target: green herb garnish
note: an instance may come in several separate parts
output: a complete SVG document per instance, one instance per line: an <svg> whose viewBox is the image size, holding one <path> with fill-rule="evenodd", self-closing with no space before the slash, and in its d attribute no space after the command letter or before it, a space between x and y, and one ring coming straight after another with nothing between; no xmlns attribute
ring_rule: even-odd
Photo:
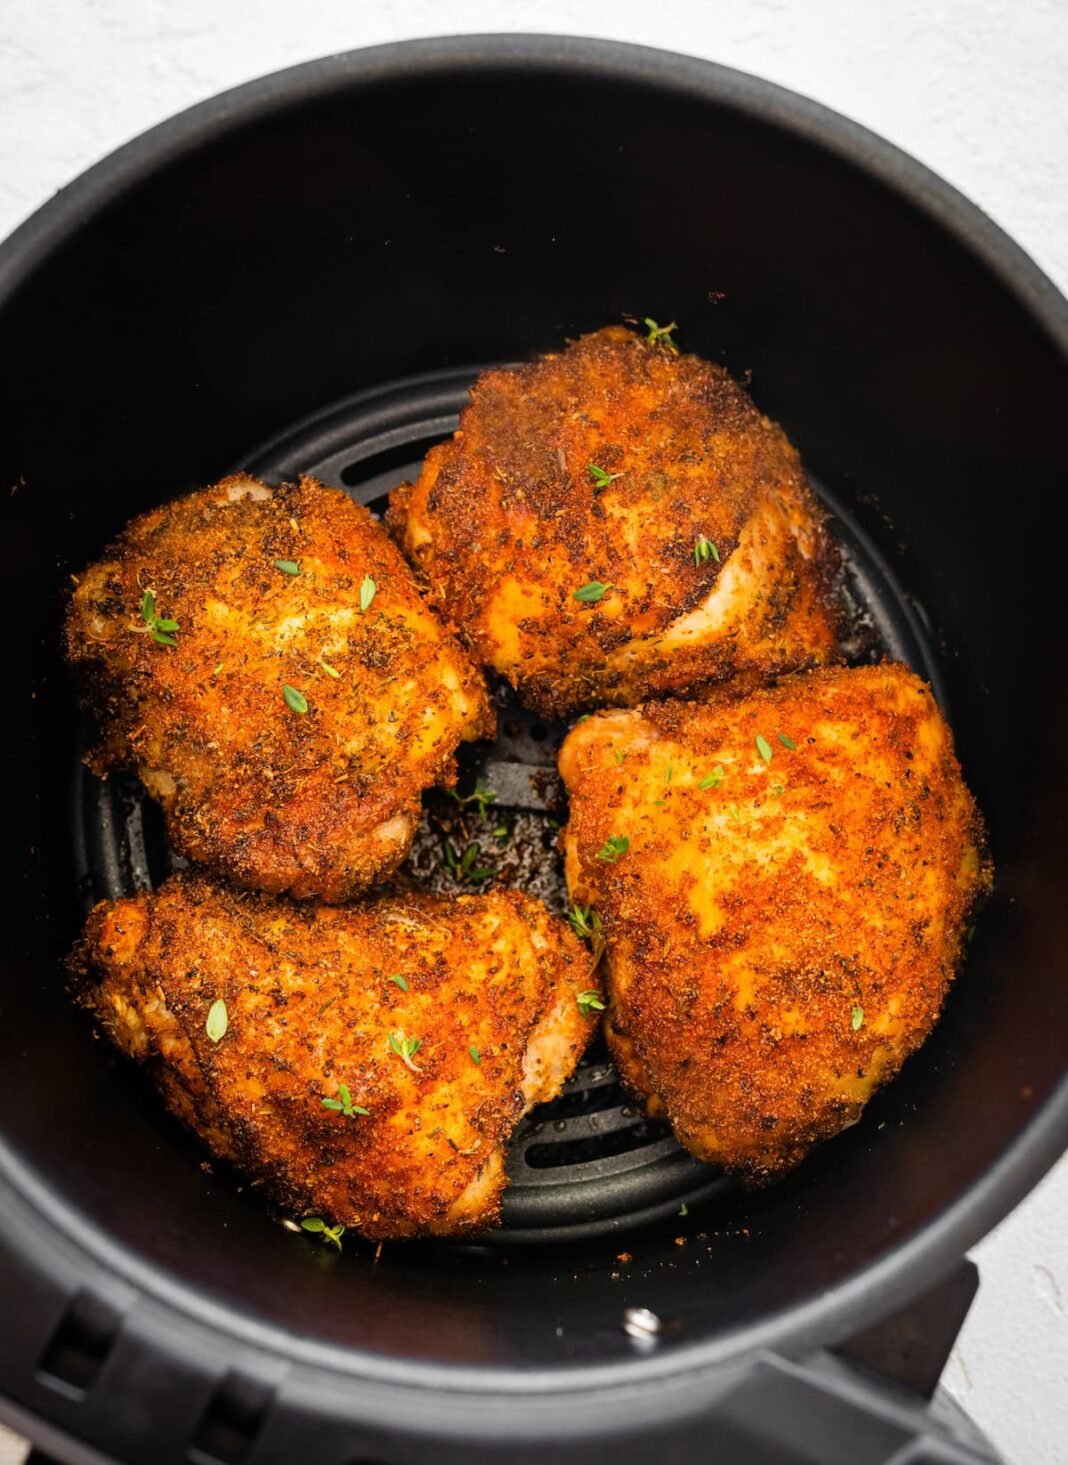
<svg viewBox="0 0 1068 1465"><path fill-rule="evenodd" d="M330 664L325 661L320 661L320 664L323 670L332 678L336 679L340 678L341 673Z"/></svg>
<svg viewBox="0 0 1068 1465"><path fill-rule="evenodd" d="M473 1061L477 1066L481 1066L481 1056L479 1048L473 1045L469 1049L469 1054Z"/></svg>
<svg viewBox="0 0 1068 1465"><path fill-rule="evenodd" d="M630 842L628 837L612 835L608 838L603 846L597 853L596 857L610 863L615 863L621 855L628 851Z"/></svg>
<svg viewBox="0 0 1068 1465"><path fill-rule="evenodd" d="M577 994L576 998L580 1013L584 1017L589 1017L592 1011L605 1011L605 1004L600 993L593 989L588 989Z"/></svg>
<svg viewBox="0 0 1068 1465"><path fill-rule="evenodd" d="M422 1040L415 1037L405 1037L403 1033L389 1032L388 1037L389 1046L414 1073L423 1071L411 1061L422 1045Z"/></svg>
<svg viewBox="0 0 1068 1465"><path fill-rule="evenodd" d="M576 934L582 939L589 942L593 959L589 973L590 977L598 965L606 947L600 915L594 908L575 905L568 912L568 920Z"/></svg>
<svg viewBox="0 0 1068 1465"><path fill-rule="evenodd" d="M796 744L790 737L779 732L777 735L778 739L783 746L790 750L796 750Z"/></svg>
<svg viewBox="0 0 1068 1465"><path fill-rule="evenodd" d="M701 534L694 543L694 556L695 564L698 568L711 557L718 563L722 562L717 546Z"/></svg>
<svg viewBox="0 0 1068 1465"><path fill-rule="evenodd" d="M864 1011L861 1006L857 1005L852 1008L851 1015L851 1026L853 1031L859 1030L864 1021Z"/></svg>
<svg viewBox="0 0 1068 1465"><path fill-rule="evenodd" d="M451 841L447 839L444 844L444 854L447 866L457 880L480 883L496 875L497 871L494 867L475 864L482 851L474 840L467 845L462 854L458 854Z"/></svg>
<svg viewBox="0 0 1068 1465"><path fill-rule="evenodd" d="M610 473L595 464L590 463L587 468L596 490L603 490L613 481L622 476L622 472Z"/></svg>
<svg viewBox="0 0 1068 1465"><path fill-rule="evenodd" d="M361 582L359 603L361 612L367 611L374 599L378 588L375 580L368 573Z"/></svg>
<svg viewBox="0 0 1068 1465"><path fill-rule="evenodd" d="M283 573L290 576L297 576L301 573L299 564L291 560L278 559L274 561L274 567Z"/></svg>
<svg viewBox="0 0 1068 1465"><path fill-rule="evenodd" d="M498 799L497 793L489 788L482 778L478 778L473 792L463 797L454 789L444 789L445 794L462 807L472 803L477 807L482 824L488 822L487 815L487 807Z"/></svg>
<svg viewBox="0 0 1068 1465"><path fill-rule="evenodd" d="M225 1035L228 1029L228 1013L225 1001L219 997L210 1007L205 1024L205 1030L208 1037L213 1043L218 1043Z"/></svg>
<svg viewBox="0 0 1068 1465"><path fill-rule="evenodd" d="M765 764L770 764L773 755L771 746L767 740L762 734L757 734L755 741L756 747L759 754Z"/></svg>
<svg viewBox="0 0 1068 1465"><path fill-rule="evenodd" d="M627 753L617 749L613 751L614 758L617 764L621 765L626 761Z"/></svg>
<svg viewBox="0 0 1068 1465"><path fill-rule="evenodd" d="M343 1225L329 1226L319 1217L306 1217L301 1220L300 1224L302 1229L313 1234L320 1234L325 1242L334 1245L340 1253L342 1249L341 1239L346 1229Z"/></svg>
<svg viewBox="0 0 1068 1465"><path fill-rule="evenodd" d="M403 975L391 975L387 980L395 984L401 991L409 992L409 984L407 980Z"/></svg>
<svg viewBox="0 0 1068 1465"><path fill-rule="evenodd" d="M147 626L152 630L153 640L160 644L174 647L178 644L174 634L179 631L178 622L173 619L161 617L157 614L154 593L149 589L144 592L141 607L141 615Z"/></svg>
<svg viewBox="0 0 1068 1465"><path fill-rule="evenodd" d="M308 710L308 702L303 693L288 684L283 684L283 697L288 707L293 711L299 714L306 714Z"/></svg>
<svg viewBox="0 0 1068 1465"><path fill-rule="evenodd" d="M700 780L698 787L702 790L717 788L723 781L725 777L725 771L721 765L716 765L710 774Z"/></svg>
<svg viewBox="0 0 1068 1465"><path fill-rule="evenodd" d="M595 603L600 601L612 586L611 582L604 583L597 580L592 580L573 593L573 598L583 603Z"/></svg>
<svg viewBox="0 0 1068 1465"><path fill-rule="evenodd" d="M324 1098L321 1102L323 1107L329 1110L343 1113L346 1117L367 1116L370 1112L367 1108L352 1103L349 1088L341 1082L338 1086L338 1098Z"/></svg>
<svg viewBox="0 0 1068 1465"><path fill-rule="evenodd" d="M688 1216L688 1205L683 1201L678 1210L677 1215L681 1218Z"/></svg>
<svg viewBox="0 0 1068 1465"><path fill-rule="evenodd" d="M678 329L677 324L673 321L662 328L654 319L646 317L644 323L648 330L647 339L651 343L663 345L674 354L679 354L678 347L671 338L673 332Z"/></svg>
<svg viewBox="0 0 1068 1465"><path fill-rule="evenodd" d="M728 806L728 812L732 820L736 822L740 822L741 816L736 805L732 803L732 804Z"/></svg>

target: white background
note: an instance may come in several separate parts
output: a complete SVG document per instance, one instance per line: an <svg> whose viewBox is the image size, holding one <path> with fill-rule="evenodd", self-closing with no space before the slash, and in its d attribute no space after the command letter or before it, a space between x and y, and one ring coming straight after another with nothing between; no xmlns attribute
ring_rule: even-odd
<svg viewBox="0 0 1068 1465"><path fill-rule="evenodd" d="M508 7L485 0L400 0L368 6L357 0L179 0L0 0L0 237L96 158L179 109L243 80L317 55L390 40L433 34L517 30L597 35L689 52L763 75L844 112L904 147L964 191L1020 242L1063 289L1068 291L1068 4L1063 0L614 0L513 0ZM946 1383L1014 1465L1068 1465L1068 1166L1068 1159L975 1253L982 1275L981 1292L947 1370ZM0 1465L20 1457L14 1446L0 1438Z"/></svg>

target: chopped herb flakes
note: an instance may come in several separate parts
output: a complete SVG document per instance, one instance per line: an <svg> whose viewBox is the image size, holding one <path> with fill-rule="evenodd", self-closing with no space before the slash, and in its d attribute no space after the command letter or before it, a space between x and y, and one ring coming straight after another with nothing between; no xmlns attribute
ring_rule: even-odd
<svg viewBox="0 0 1068 1465"><path fill-rule="evenodd" d="M674 354L679 354L678 347L671 338L674 331L678 329L677 323L673 321L662 328L654 319L646 317L643 322L647 328L647 339L650 343L659 344L667 348Z"/></svg>
<svg viewBox="0 0 1068 1465"><path fill-rule="evenodd" d="M361 582L359 603L361 612L367 611L374 599L378 588L375 580L368 573Z"/></svg>
<svg viewBox="0 0 1068 1465"><path fill-rule="evenodd" d="M306 714L308 710L308 702L303 693L288 684L283 684L283 696L287 706L293 711L299 714Z"/></svg>
<svg viewBox="0 0 1068 1465"><path fill-rule="evenodd" d="M390 976L387 980L393 983L401 990L405 992L409 992L409 983L403 975L397 974Z"/></svg>
<svg viewBox="0 0 1068 1465"><path fill-rule="evenodd" d="M421 1068L411 1061L422 1046L422 1040L415 1037L405 1037L402 1032L389 1032L388 1039L390 1049L414 1072L422 1072Z"/></svg>
<svg viewBox="0 0 1068 1465"><path fill-rule="evenodd" d="M596 857L610 863L615 863L621 855L628 851L630 843L629 838L625 836L617 836L613 835L608 838L603 846L597 853Z"/></svg>
<svg viewBox="0 0 1068 1465"><path fill-rule="evenodd" d="M771 746L767 740L763 735L757 734L755 741L756 747L759 754L765 764L770 764L773 755Z"/></svg>
<svg viewBox="0 0 1068 1465"><path fill-rule="evenodd" d="M352 1103L349 1088L341 1082L338 1086L338 1098L324 1098L321 1102L323 1107L331 1111L343 1113L346 1117L367 1116L370 1112L367 1108Z"/></svg>
<svg viewBox="0 0 1068 1465"><path fill-rule="evenodd" d="M283 573L289 576L297 576L301 573L299 563L290 560L279 559L274 561L274 567Z"/></svg>
<svg viewBox="0 0 1068 1465"><path fill-rule="evenodd" d="M613 481L622 476L622 472L610 473L591 462L587 468L596 490L603 490Z"/></svg>
<svg viewBox="0 0 1068 1465"><path fill-rule="evenodd" d="M779 741L784 747L790 750L796 750L796 743L788 736L780 732L776 734Z"/></svg>
<svg viewBox="0 0 1068 1465"><path fill-rule="evenodd" d="M696 539L694 546L694 556L695 564L698 568L711 557L717 564L721 562L720 554L717 546L703 535Z"/></svg>
<svg viewBox="0 0 1068 1465"><path fill-rule="evenodd" d="M321 1235L324 1241L335 1246L338 1251L342 1250L341 1240L346 1229L343 1225L329 1226L319 1217L306 1217L301 1220L300 1224L302 1229L308 1232Z"/></svg>
<svg viewBox="0 0 1068 1465"><path fill-rule="evenodd" d="M481 1056L479 1048L473 1044L469 1049L469 1054L476 1066L481 1066Z"/></svg>
<svg viewBox="0 0 1068 1465"><path fill-rule="evenodd" d="M583 603L595 603L600 601L612 586L611 582L605 583L596 580L589 582L573 593L573 598Z"/></svg>
<svg viewBox="0 0 1068 1465"><path fill-rule="evenodd" d="M861 1006L857 1005L852 1008L851 1017L851 1026L853 1031L859 1030L864 1022L864 1011Z"/></svg>
<svg viewBox="0 0 1068 1465"><path fill-rule="evenodd" d="M150 589L144 592L141 607L141 617L152 631L154 642L175 648L178 644L175 635L180 629L177 620L162 617L157 614L154 592Z"/></svg>
<svg viewBox="0 0 1068 1465"><path fill-rule="evenodd" d="M589 989L577 994L576 998L581 1016L588 1017L594 1011L605 1011L605 1004L601 994L595 990Z"/></svg>
<svg viewBox="0 0 1068 1465"><path fill-rule="evenodd" d="M331 678L336 679L340 678L340 672L330 664L325 661L321 661L320 664L322 668Z"/></svg>
<svg viewBox="0 0 1068 1465"><path fill-rule="evenodd" d="M206 1019L205 1030L208 1037L213 1043L218 1043L225 1035L228 1029L228 1013L225 1001L220 998L211 1005Z"/></svg>
<svg viewBox="0 0 1068 1465"><path fill-rule="evenodd" d="M725 777L725 771L721 765L716 765L710 774L701 779L698 786L701 790L705 790L717 788L723 781Z"/></svg>

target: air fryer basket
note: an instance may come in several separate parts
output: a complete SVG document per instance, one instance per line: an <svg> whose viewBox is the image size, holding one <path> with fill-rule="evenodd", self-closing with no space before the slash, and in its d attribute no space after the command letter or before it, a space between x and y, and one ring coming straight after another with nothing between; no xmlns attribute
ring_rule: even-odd
<svg viewBox="0 0 1068 1465"><path fill-rule="evenodd" d="M849 1367L819 1350L835 1345L921 1391L933 1382L953 1329L905 1366L871 1326L941 1284L934 1315L958 1320L970 1292L955 1268L966 1249L1034 1183L1068 1136L1064 888L1063 621L1058 612L1068 309L1028 260L947 187L858 128L765 84L697 62L603 43L487 37L384 48L296 68L185 114L108 159L22 228L0 254L6 552L9 907L0 1032L0 1274L12 1319L0 1340L0 1391L12 1412L72 1459L79 1439L124 1459L386 1461L540 1456L585 1459L602 1447L637 1461L714 1440L733 1461L821 1458L819 1440L849 1439L852 1459L884 1460L913 1429ZM939 1029L858 1124L777 1187L750 1195L690 1159L628 1105L596 1050L553 1110L534 1116L514 1147L505 1227L483 1245L351 1246L342 1258L282 1228L164 1116L145 1082L96 1043L65 997L59 964L89 901L161 877L169 861L156 813L121 779L102 787L78 763L84 735L56 649L65 582L132 513L240 465L275 480L307 469L375 504L447 432L479 365L519 359L605 321L648 315L679 321L681 343L749 378L758 404L785 425L834 515L862 625L857 657L888 649L929 676L953 721L963 764L989 821L999 883ZM555 732L510 707L503 742L488 753L502 804L548 819Z"/></svg>

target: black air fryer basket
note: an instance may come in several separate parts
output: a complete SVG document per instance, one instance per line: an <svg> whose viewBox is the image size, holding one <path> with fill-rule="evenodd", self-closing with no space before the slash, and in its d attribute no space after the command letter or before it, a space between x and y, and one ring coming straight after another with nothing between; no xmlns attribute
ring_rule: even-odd
<svg viewBox="0 0 1068 1465"><path fill-rule="evenodd" d="M426 41L331 58L244 87L146 134L61 193L0 250L8 887L0 1037L0 1413L62 1460L229 1465L407 1465L411 1462L721 1461L725 1464L989 1462L994 1454L935 1385L976 1283L964 1253L1032 1186L1068 1142L1066 824L1064 546L1068 307L1032 264L983 217L928 172L852 124L762 82L684 58L600 42L511 37ZM647 316L679 322L679 342L746 379L759 406L784 425L833 515L863 633L854 654L905 658L931 681L954 727L962 763L988 820L999 879L939 1028L855 1126L775 1187L749 1194L690 1158L622 1096L603 1051L594 1048L560 1100L529 1118L513 1147L504 1227L481 1244L349 1244L343 1256L289 1231L168 1118L142 1077L96 1042L63 991L62 959L92 901L159 881L170 865L158 814L122 779L100 786L80 765L86 737L57 648L66 584L132 514L241 466L274 481L309 470L374 505L452 428L473 375L606 323ZM481 767L537 846L553 839L552 770L558 731L512 709Z"/></svg>

